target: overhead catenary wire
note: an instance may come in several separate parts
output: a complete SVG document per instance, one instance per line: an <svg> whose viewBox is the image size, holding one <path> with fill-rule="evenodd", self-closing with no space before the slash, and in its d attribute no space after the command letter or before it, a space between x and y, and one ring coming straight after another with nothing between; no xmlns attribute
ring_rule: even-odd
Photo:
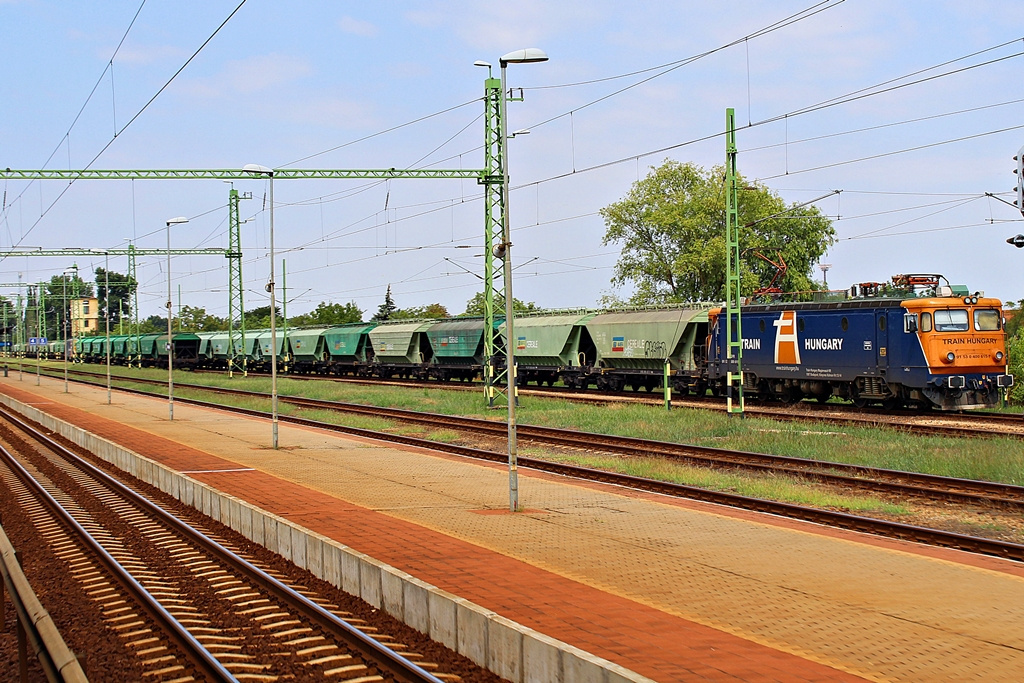
<svg viewBox="0 0 1024 683"><path fill-rule="evenodd" d="M529 183L519 186L520 188L523 187L527 186L530 184L534 184L535 186L539 186L539 183ZM218 207L217 211L218 210L222 209L222 207ZM338 238L343 237L343 235L339 235ZM638 159L641 157L635 157Z"/></svg>
<svg viewBox="0 0 1024 683"><path fill-rule="evenodd" d="M213 39L235 15L248 0L241 0L235 8L203 42L181 66L156 92L114 135L93 157L83 168L88 170L110 146L116 141L117 137L130 127L170 85ZM46 215L60 200L75 183L72 179L45 209L29 228L12 247L17 249L39 224Z"/></svg>
<svg viewBox="0 0 1024 683"><path fill-rule="evenodd" d="M66 131L40 168L45 168L61 148L67 142L68 160L69 169L71 164L70 149L70 135L81 116L102 82L108 70L112 69L114 61L147 1L143 0L133 17L92 88ZM12 202L17 201L32 184L33 180L26 187ZM6 213L6 196L5 205L1 213Z"/></svg>

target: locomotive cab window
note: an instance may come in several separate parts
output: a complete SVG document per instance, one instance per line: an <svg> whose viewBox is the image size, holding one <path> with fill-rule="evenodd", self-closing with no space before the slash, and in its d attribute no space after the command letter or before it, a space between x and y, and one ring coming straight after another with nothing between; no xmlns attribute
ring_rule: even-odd
<svg viewBox="0 0 1024 683"><path fill-rule="evenodd" d="M906 313L904 316L904 329L905 333L913 333L918 330L917 315L914 313Z"/></svg>
<svg viewBox="0 0 1024 683"><path fill-rule="evenodd" d="M923 312L920 316L920 332L931 332L933 328L933 324L932 315L930 312Z"/></svg>
<svg viewBox="0 0 1024 683"><path fill-rule="evenodd" d="M979 331L998 331L1001 326L1001 321L998 309L976 309L974 312L974 321L975 329Z"/></svg>
<svg viewBox="0 0 1024 683"><path fill-rule="evenodd" d="M967 310L961 309L948 309L934 311L934 326L936 332L960 332L969 330L970 326Z"/></svg>

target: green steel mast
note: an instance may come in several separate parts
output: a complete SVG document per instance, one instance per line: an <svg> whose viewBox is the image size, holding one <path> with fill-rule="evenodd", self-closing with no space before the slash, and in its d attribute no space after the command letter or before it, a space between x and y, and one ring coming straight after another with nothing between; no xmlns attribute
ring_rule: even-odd
<svg viewBox="0 0 1024 683"><path fill-rule="evenodd" d="M500 78L488 77L485 82L485 127L484 168L481 182L484 187L484 316L485 320L484 371L486 398L489 406L494 406L496 398L501 395L507 373L506 354L501 338L499 326L505 315L495 316L496 301L503 297L504 279L501 267L495 269L495 259L503 257L503 253L494 254L494 245L503 243L504 202L502 187L503 177L502 173L505 142L501 134L502 92Z"/></svg>
<svg viewBox="0 0 1024 683"><path fill-rule="evenodd" d="M726 219L726 248L727 252L725 326L726 332L727 394L727 412L731 415L744 415L742 360L740 243L739 231L737 174L734 108L726 108L726 158L725 181Z"/></svg>
<svg viewBox="0 0 1024 683"><path fill-rule="evenodd" d="M239 202L241 198L249 199L252 195L248 192L241 195L233 187L229 193L229 243L227 255L229 266L229 294L228 317L229 335L228 364L229 378L235 370L242 372L243 376L247 375L247 365L245 351L246 332L244 316L244 293L242 271L241 224L239 212ZM240 321L238 331L235 327L236 318Z"/></svg>
<svg viewBox="0 0 1024 683"><path fill-rule="evenodd" d="M129 242L128 247L128 282L136 284L132 289L132 322L130 326L130 334L132 338L126 343L128 350L127 356L128 366L131 367L134 356L133 353L138 353L138 367L141 367L140 336L138 313L138 285L135 248L133 243Z"/></svg>

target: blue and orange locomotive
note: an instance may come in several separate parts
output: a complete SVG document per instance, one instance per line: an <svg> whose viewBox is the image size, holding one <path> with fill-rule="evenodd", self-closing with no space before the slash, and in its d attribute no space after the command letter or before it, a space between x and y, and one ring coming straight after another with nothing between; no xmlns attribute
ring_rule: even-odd
<svg viewBox="0 0 1024 683"><path fill-rule="evenodd" d="M742 363L744 391L789 402L813 397L823 401L834 395L848 399L861 406L871 403L892 407L905 405L955 410L996 406L1002 388L1012 386L1013 376L1008 374L1001 302L958 286L940 285L940 275L902 275L894 277L892 286L868 283L851 287L850 298L839 301L749 305L742 308ZM710 318L708 345L708 379L712 386L724 387L726 374L736 363L727 359L724 317L716 310Z"/></svg>

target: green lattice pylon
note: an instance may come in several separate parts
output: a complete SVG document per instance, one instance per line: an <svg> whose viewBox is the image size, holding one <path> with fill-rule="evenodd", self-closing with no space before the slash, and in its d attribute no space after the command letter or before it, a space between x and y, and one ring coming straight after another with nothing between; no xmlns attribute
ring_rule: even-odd
<svg viewBox="0 0 1024 683"><path fill-rule="evenodd" d="M726 108L726 159L725 182L726 226L726 301L725 312L727 382L726 387L727 411L730 415L737 414L742 416L744 412L742 354L740 244L738 209L738 198L734 108Z"/></svg>
<svg viewBox="0 0 1024 683"><path fill-rule="evenodd" d="M244 197L232 187L229 193L229 245L226 255L229 265L229 292L228 315L229 335L228 364L229 378L235 370L247 375L247 363L245 351L246 335L242 270L241 225L239 210L239 199ZM239 328L235 327L235 319L239 319ZM245 193L244 198L251 198L251 193Z"/></svg>
<svg viewBox="0 0 1024 683"><path fill-rule="evenodd" d="M129 242L128 249L128 275L129 283L135 283L132 293L132 322L130 328L131 340L129 340L128 366L132 366L133 362L137 362L139 367L141 367L140 323L138 317L138 283L136 261L136 250L133 243Z"/></svg>
<svg viewBox="0 0 1024 683"><path fill-rule="evenodd" d="M496 267L497 256L494 252L494 247L503 243L504 202L502 189L503 175L503 161L506 142L503 138L501 121L502 87L500 78L487 78L485 82L485 137L483 174L480 181L484 188L485 229L484 234L484 311L485 323L484 372L486 399L490 407L502 396L508 401L506 377L507 373L506 352L501 337L499 327L504 318L503 311L496 315L495 307L504 297L504 279L501 267Z"/></svg>

